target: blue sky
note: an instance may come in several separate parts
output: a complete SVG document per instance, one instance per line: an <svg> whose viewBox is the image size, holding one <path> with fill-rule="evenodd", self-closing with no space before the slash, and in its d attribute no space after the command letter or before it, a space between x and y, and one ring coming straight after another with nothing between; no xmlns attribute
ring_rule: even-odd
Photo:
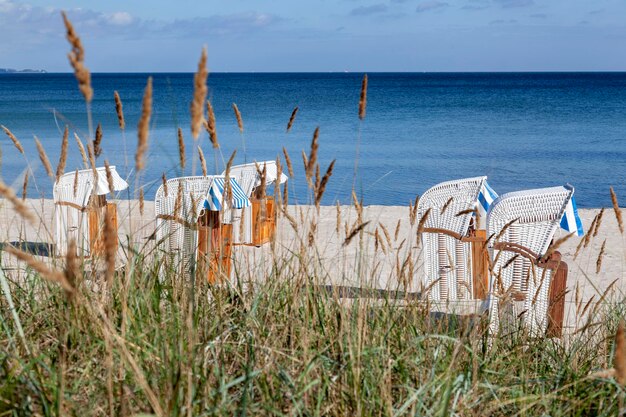
<svg viewBox="0 0 626 417"><path fill-rule="evenodd" d="M210 71L560 71L626 70L626 0L270 0L176 0L108 1L44 0L0 0L0 26L3 40L0 44L0 67L23 68L42 68L52 72L69 71L66 55L69 49L65 39L59 11L66 10L77 29L86 48L86 63L92 72L146 71L194 71L202 46L208 46Z"/></svg>

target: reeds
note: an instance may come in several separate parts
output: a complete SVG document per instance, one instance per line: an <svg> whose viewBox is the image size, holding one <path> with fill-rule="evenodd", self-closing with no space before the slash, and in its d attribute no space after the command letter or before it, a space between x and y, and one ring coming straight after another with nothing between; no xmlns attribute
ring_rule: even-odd
<svg viewBox="0 0 626 417"><path fill-rule="evenodd" d="M620 232L622 234L624 233L624 229L621 210L619 206L616 194L614 191L613 187L610 187L610 191L613 208Z"/></svg>
<svg viewBox="0 0 626 417"><path fill-rule="evenodd" d="M91 78L90 73L84 64L84 49L80 39L76 33L72 24L67 17L65 12L61 12L66 29L66 37L72 48L71 52L68 55L69 61L73 69L79 85L79 89L83 95L87 103L90 103L93 97L93 90L91 86Z"/></svg>
<svg viewBox="0 0 626 417"><path fill-rule="evenodd" d="M294 178L295 177L294 175L293 166L289 155L285 147L282 148L290 178Z"/></svg>
<svg viewBox="0 0 626 417"><path fill-rule="evenodd" d="M210 140L214 149L219 148L219 144L217 136L216 127L216 121L214 111L210 101L207 101L207 105L208 119L205 123L205 127L209 135Z"/></svg>
<svg viewBox="0 0 626 417"><path fill-rule="evenodd" d="M310 154L309 154L308 158L304 158L305 172L307 180L312 187L312 179L317 161L317 156L319 148L319 142L318 144L319 134L319 127L316 127L311 144Z"/></svg>
<svg viewBox="0 0 626 417"><path fill-rule="evenodd" d="M204 177L208 176L207 175L207 165L205 157L203 152L200 146L197 147L197 148L202 171Z"/></svg>
<svg viewBox="0 0 626 417"><path fill-rule="evenodd" d="M22 193L22 201L25 201L27 197L27 192L29 180L29 174L28 169L25 173L23 182Z"/></svg>
<svg viewBox="0 0 626 417"><path fill-rule="evenodd" d="M96 129L95 138L93 144L94 154L97 159L101 154L102 152L101 144L103 137L102 127L100 123L99 122Z"/></svg>
<svg viewBox="0 0 626 417"><path fill-rule="evenodd" d="M320 182L319 187L315 191L315 205L319 208L320 203L324 193L329 180L332 175L334 166L336 161L337 160L333 160L328 167L326 172Z"/></svg>
<svg viewBox="0 0 626 417"><path fill-rule="evenodd" d="M163 172L162 177L162 184L165 198L166 197L168 197L168 188L167 179L165 173L166 172Z"/></svg>
<svg viewBox="0 0 626 417"><path fill-rule="evenodd" d="M194 94L190 109L191 115L191 130L193 139L197 139L202 128L204 108L203 108L206 98L208 89L206 83L208 75L208 71L206 66L207 60L207 52L206 47L203 48L199 62L197 71L194 76Z"/></svg>
<svg viewBox="0 0 626 417"><path fill-rule="evenodd" d="M179 155L179 162L182 169L186 168L185 167L186 160L184 139L182 129L179 127L177 130L178 143Z"/></svg>
<svg viewBox="0 0 626 417"><path fill-rule="evenodd" d="M144 212L144 191L142 187L139 192L139 207L140 215L143 216Z"/></svg>
<svg viewBox="0 0 626 417"><path fill-rule="evenodd" d="M110 291L113 285L113 280L116 266L117 244L118 241L117 232L111 212L107 209L105 212L104 231L103 229L104 238L106 270L106 275L107 289Z"/></svg>
<svg viewBox="0 0 626 417"><path fill-rule="evenodd" d="M366 113L367 99L368 77L366 73L363 77L362 82L359 102L359 106L358 115L360 120L364 120Z"/></svg>
<svg viewBox="0 0 626 417"><path fill-rule="evenodd" d="M86 152L83 144L79 137L76 133L74 133L74 137L80 152L84 167L88 169L88 161Z"/></svg>
<svg viewBox="0 0 626 417"><path fill-rule="evenodd" d="M606 239L602 242L601 248L596 261L596 274L599 274L602 266L602 263L605 252L606 243Z"/></svg>
<svg viewBox="0 0 626 417"><path fill-rule="evenodd" d="M135 160L136 165L135 168L138 173L145 168L145 157L148 147L148 141L150 122L152 107L152 77L149 77L147 83L144 94L142 104L142 111L138 126L138 142Z"/></svg>
<svg viewBox="0 0 626 417"><path fill-rule="evenodd" d="M61 151L59 161L56 172L56 181L58 182L59 178L63 175L66 165L68 149L69 141L69 130L68 126L66 126L63 134L61 146Z"/></svg>
<svg viewBox="0 0 626 417"><path fill-rule="evenodd" d="M244 128L242 117L237 105L234 102L232 105L236 118L238 127L238 128L241 134L242 132L243 134Z"/></svg>
<svg viewBox="0 0 626 417"><path fill-rule="evenodd" d="M37 147L39 157L46 172L48 176L52 179L54 178L54 175L51 164L47 155L41 143L37 137L35 136L36 147Z"/></svg>
<svg viewBox="0 0 626 417"><path fill-rule="evenodd" d="M8 128L3 125L0 125L0 127L10 139L13 143L17 150L22 154L24 154L24 150L22 146L20 141L17 138Z"/></svg>
<svg viewBox="0 0 626 417"><path fill-rule="evenodd" d="M118 120L118 124L121 130L125 130L125 122L123 110L123 105L119 94L118 91L114 91L114 93L115 107Z"/></svg>
<svg viewBox="0 0 626 417"><path fill-rule="evenodd" d="M111 169L108 160L104 160L105 172L110 195L114 197L114 182Z"/></svg>
<svg viewBox="0 0 626 417"><path fill-rule="evenodd" d="M286 132L289 133L292 127L294 122L299 108L296 106L293 110L290 117L287 125Z"/></svg>

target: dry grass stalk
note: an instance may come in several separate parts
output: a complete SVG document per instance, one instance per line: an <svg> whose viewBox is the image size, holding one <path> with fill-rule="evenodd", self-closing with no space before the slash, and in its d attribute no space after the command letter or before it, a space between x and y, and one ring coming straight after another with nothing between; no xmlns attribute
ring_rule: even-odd
<svg viewBox="0 0 626 417"><path fill-rule="evenodd" d="M398 219L398 222L397 222L394 234L394 242L397 242L398 239L401 226L401 219Z"/></svg>
<svg viewBox="0 0 626 417"><path fill-rule="evenodd" d="M310 224L310 226L308 236L308 245L309 247L313 246L313 245L315 241L315 235L317 228L317 224L316 222L312 220Z"/></svg>
<svg viewBox="0 0 626 417"><path fill-rule="evenodd" d="M425 226L425 224L430 214L431 208L428 208L425 213L422 215L418 224L417 231L418 242L419 242L419 238L421 235Z"/></svg>
<svg viewBox="0 0 626 417"><path fill-rule="evenodd" d="M283 189L283 206L287 206L289 201L288 192L288 182L287 180L284 184Z"/></svg>
<svg viewBox="0 0 626 417"><path fill-rule="evenodd" d="M29 173L30 172L26 171L23 182L22 195L22 201L26 201L25 200L27 196L27 191L29 179Z"/></svg>
<svg viewBox="0 0 626 417"><path fill-rule="evenodd" d="M550 258L553 253L557 251L560 246L561 246L567 241L574 235L573 233L569 233L563 237L559 239L558 239L551 244L546 253L542 258L546 260Z"/></svg>
<svg viewBox="0 0 626 417"><path fill-rule="evenodd" d="M344 241L342 245L342 246L346 247L345 246L349 245L350 241L360 232L369 224L369 220L368 222L361 223L354 228L348 235Z"/></svg>
<svg viewBox="0 0 626 417"><path fill-rule="evenodd" d="M213 107L209 101L207 101L207 105L208 119L206 122L205 127L209 135L210 140L214 149L219 148L219 144L217 136L216 127L216 121L214 112Z"/></svg>
<svg viewBox="0 0 626 417"><path fill-rule="evenodd" d="M113 197L114 195L114 182L112 174L108 160L105 160L104 163L105 167L105 171L107 182L107 184L109 188L109 192Z"/></svg>
<svg viewBox="0 0 626 417"><path fill-rule="evenodd" d="M585 248L588 246L591 241L591 239L593 236L593 232L597 223L599 214L597 214L593 219L591 224L588 229L587 232L582 240L583 246Z"/></svg>
<svg viewBox="0 0 626 417"><path fill-rule="evenodd" d="M54 178L54 175L51 164L45 151L41 143L37 137L35 135L35 140L38 152L39 157L45 169L47 174L50 178Z"/></svg>
<svg viewBox="0 0 626 417"><path fill-rule="evenodd" d="M177 189L177 194L174 207L174 218L178 218L182 209L183 201L183 188L182 183L179 183Z"/></svg>
<svg viewBox="0 0 626 417"><path fill-rule="evenodd" d="M227 163L224 175L225 179L224 184L224 201L230 201L232 197L232 187L230 179L230 171L235 159L236 154L236 150L234 150L229 159Z"/></svg>
<svg viewBox="0 0 626 417"><path fill-rule="evenodd" d="M179 153L179 160L181 168L185 168L186 159L185 152L185 145L182 130L180 127L177 130L178 143Z"/></svg>
<svg viewBox="0 0 626 417"><path fill-rule="evenodd" d="M304 150L302 150L302 158L305 172L305 174L308 166L308 158Z"/></svg>
<svg viewBox="0 0 626 417"><path fill-rule="evenodd" d="M626 385L626 338L624 328L624 323L620 322L616 333L615 340L615 348L614 361L615 375L618 383L622 385Z"/></svg>
<svg viewBox="0 0 626 417"><path fill-rule="evenodd" d="M317 155L319 147L318 139L319 137L319 127L316 127L311 144L310 155L309 153L308 161L306 164L306 177L310 185L312 181L312 177L314 173L315 166L317 162Z"/></svg>
<svg viewBox="0 0 626 417"><path fill-rule="evenodd" d="M208 71L206 66L207 60L207 52L206 47L204 47L198 65L198 69L194 76L194 93L190 111L191 113L191 126L192 138L197 139L202 128L204 108L203 108L206 98L208 89L206 83L208 75Z"/></svg>
<svg viewBox="0 0 626 417"><path fill-rule="evenodd" d="M102 128L100 123L99 122L96 129L95 138L93 144L94 154L97 159L101 154L102 152L101 144L103 136Z"/></svg>
<svg viewBox="0 0 626 417"><path fill-rule="evenodd" d="M139 194L139 205L140 215L142 215L143 217L144 211L144 192L143 188L141 188Z"/></svg>
<svg viewBox="0 0 626 417"><path fill-rule="evenodd" d="M610 191L612 203L619 229L620 229L620 233L623 234L624 233L624 229L621 210L620 210L616 194L614 191L613 187L610 187Z"/></svg>
<svg viewBox="0 0 626 417"><path fill-rule="evenodd" d="M603 213L604 215L605 208L601 208L600 212L598 213L597 218L596 224L593 230L593 237L595 238L597 235L599 231L600 226L602 221ZM590 230L589 233L591 230L590 228Z"/></svg>
<svg viewBox="0 0 626 417"><path fill-rule="evenodd" d="M200 146L197 147L198 151L199 157L201 163L202 173L203 171L203 176L207 177L207 166L206 162L205 157L202 150Z"/></svg>
<svg viewBox="0 0 626 417"><path fill-rule="evenodd" d="M366 114L367 96L368 77L366 73L363 77L360 95L359 106L359 119L362 120L364 119Z"/></svg>
<svg viewBox="0 0 626 417"><path fill-rule="evenodd" d="M82 142L79 137L76 133L74 133L74 137L76 141L85 168L88 168L88 162L86 153L85 148Z"/></svg>
<svg viewBox="0 0 626 417"><path fill-rule="evenodd" d="M277 204L279 209L282 204L282 200L280 184L280 180L282 176L283 169L280 158L277 154L276 160L277 174L277 178L274 182L274 196L275 204ZM281 212L281 210L277 210L277 214Z"/></svg>
<svg viewBox="0 0 626 417"><path fill-rule="evenodd" d="M341 223L341 208L338 200L336 203L336 227L335 229L337 234L339 234Z"/></svg>
<svg viewBox="0 0 626 417"><path fill-rule="evenodd" d="M75 171L73 187L73 196L76 197L78 188L78 185L79 173L77 168Z"/></svg>
<svg viewBox="0 0 626 417"><path fill-rule="evenodd" d="M298 112L299 108L296 106L292 112L289 120L287 126L286 132L288 133L291 129L295 120L297 112Z"/></svg>
<svg viewBox="0 0 626 417"><path fill-rule="evenodd" d="M390 234L388 230L385 226L385 225L380 222L379 221L379 225L381 229L382 230L388 245L390 247L392 246L392 242Z"/></svg>
<svg viewBox="0 0 626 417"><path fill-rule="evenodd" d="M94 181L97 181L98 176L96 166L95 158L92 145L90 142L87 146L88 156L91 169L94 177Z"/></svg>
<svg viewBox="0 0 626 417"><path fill-rule="evenodd" d="M60 157L56 172L56 182L63 175L66 165L68 149L69 141L69 131L68 126L66 126L64 132L62 140Z"/></svg>
<svg viewBox="0 0 626 417"><path fill-rule="evenodd" d="M318 189L319 189L320 185L321 178L320 171L320 165L318 164L316 164L315 169L315 174L314 191Z"/></svg>
<svg viewBox="0 0 626 417"><path fill-rule="evenodd" d="M119 93L116 91L114 91L114 96L116 112L118 119L118 124L121 130L125 130L125 123L123 111L123 107L121 99Z"/></svg>
<svg viewBox="0 0 626 417"><path fill-rule="evenodd" d="M65 291L68 296L74 292L74 288L70 284L62 272L51 269L43 262L39 260L30 254L22 251L10 245L5 245L4 250L15 257L22 262L26 263L29 267L37 272L45 279L60 285Z"/></svg>
<svg viewBox="0 0 626 417"><path fill-rule="evenodd" d="M603 258L605 253L606 239L605 239L602 244L596 263L596 274L599 274L601 269L602 265Z"/></svg>
<svg viewBox="0 0 626 417"><path fill-rule="evenodd" d="M286 163L290 178L294 178L294 173L292 163L288 153L285 147L282 148Z"/></svg>
<svg viewBox="0 0 626 417"><path fill-rule="evenodd" d="M149 77L147 83L144 94L142 104L142 112L138 126L138 142L135 159L136 165L136 171L138 172L144 169L145 165L145 154L148 148L148 139L152 106L152 77Z"/></svg>
<svg viewBox="0 0 626 417"><path fill-rule="evenodd" d="M232 105L237 121L238 126L240 133L243 133L244 129L242 117L240 112L236 104L234 102Z"/></svg>
<svg viewBox="0 0 626 417"><path fill-rule="evenodd" d="M260 185L256 189L256 193L255 197L259 200L264 200L266 196L267 173L267 167L265 163L264 163L262 171L258 164L256 164L257 175L258 174L260 178ZM262 210L258 211L261 212Z"/></svg>
<svg viewBox="0 0 626 417"><path fill-rule="evenodd" d="M75 76L78 82L79 88L85 99L89 104L93 97L93 90L91 86L91 79L89 70L84 66L84 49L81 41L74 29L72 24L69 20L64 12L61 12L66 29L66 37L72 47L72 51L68 55L70 63L74 70Z"/></svg>
<svg viewBox="0 0 626 417"><path fill-rule="evenodd" d="M24 154L24 150L21 144L21 143L9 129L3 125L0 125L0 127L10 139L13 143L14 145L21 154Z"/></svg>
<svg viewBox="0 0 626 417"><path fill-rule="evenodd" d="M452 202L453 201L453 197L450 197L446 202L441 209L441 215L443 215L449 206Z"/></svg>
<svg viewBox="0 0 626 417"><path fill-rule="evenodd" d="M65 256L65 263L64 274L68 282L72 288L77 288L81 274L77 254L77 247L75 239L71 239L68 244L67 252Z"/></svg>
<svg viewBox="0 0 626 417"><path fill-rule="evenodd" d="M326 172L320 182L320 184L316 192L315 200L315 204L318 208L324 193L329 180L332 175L334 166L336 160L333 160L328 167Z"/></svg>

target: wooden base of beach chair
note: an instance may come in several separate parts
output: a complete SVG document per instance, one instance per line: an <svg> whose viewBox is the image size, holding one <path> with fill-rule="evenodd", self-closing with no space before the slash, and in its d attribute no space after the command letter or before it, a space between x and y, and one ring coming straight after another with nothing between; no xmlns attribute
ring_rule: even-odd
<svg viewBox="0 0 626 417"><path fill-rule="evenodd" d="M486 230L479 230L474 231L475 236L471 242L472 260L473 295L473 299L485 299L489 290L489 255L486 246Z"/></svg>
<svg viewBox="0 0 626 417"><path fill-rule="evenodd" d="M107 203L105 196L97 196L96 200L93 203L88 210L88 216L90 257L101 256L105 254L105 237L104 232L105 228L105 224L107 213L110 218L112 223L113 229L117 232L118 228L117 211L117 205L114 203ZM116 235L115 246L117 249L118 241L117 236Z"/></svg>
<svg viewBox="0 0 626 417"><path fill-rule="evenodd" d="M548 324L546 334L549 337L561 337L562 333L564 316L566 288L568 271L568 265L561 260L561 253L557 251L552 254L550 258L546 263L547 267L554 270L549 290L548 319Z"/></svg>
<svg viewBox="0 0 626 417"><path fill-rule="evenodd" d="M271 195L262 200L252 200L252 245L259 246L270 241L274 238L276 225L276 215L274 199Z"/></svg>
<svg viewBox="0 0 626 417"><path fill-rule="evenodd" d="M198 272L199 276L205 276L209 283L214 283L219 282L230 277L231 269L232 240L232 225L221 224L219 212L209 211L205 211L198 221Z"/></svg>

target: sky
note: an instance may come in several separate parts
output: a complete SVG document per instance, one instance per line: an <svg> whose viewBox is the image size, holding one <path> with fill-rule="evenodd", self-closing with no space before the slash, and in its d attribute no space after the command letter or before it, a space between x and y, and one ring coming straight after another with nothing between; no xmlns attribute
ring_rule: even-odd
<svg viewBox="0 0 626 417"><path fill-rule="evenodd" d="M67 57L68 47L59 11L66 10L86 48L86 65L93 72L194 72L203 45L208 49L210 71L221 72L436 71L626 71L626 0L248 0L118 0L96 1L59 0L0 0L0 68L33 68L56 72L70 72Z"/></svg>

